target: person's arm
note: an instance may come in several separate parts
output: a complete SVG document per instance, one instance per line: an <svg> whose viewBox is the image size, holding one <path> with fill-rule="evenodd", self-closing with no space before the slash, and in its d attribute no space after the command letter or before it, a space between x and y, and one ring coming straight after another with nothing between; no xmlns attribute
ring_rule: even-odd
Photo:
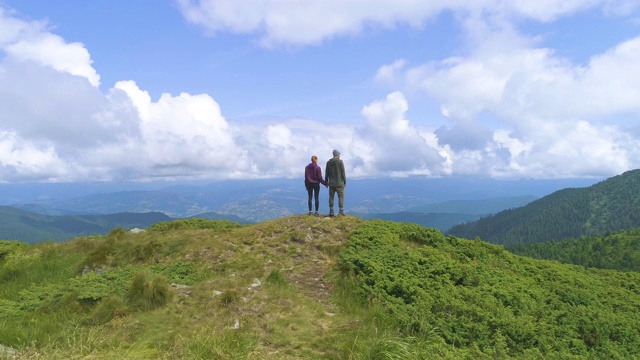
<svg viewBox="0 0 640 360"><path fill-rule="evenodd" d="M326 188L327 184L326 180L323 179L321 167L318 166L316 171L317 173L317 178L319 179L320 183L324 185Z"/></svg>
<svg viewBox="0 0 640 360"><path fill-rule="evenodd" d="M344 164L345 163L341 162L342 177L342 179L345 187L347 184L346 173L345 171Z"/></svg>
<svg viewBox="0 0 640 360"><path fill-rule="evenodd" d="M325 181L328 185L329 181L330 173L330 169L329 162L327 162L325 168Z"/></svg>

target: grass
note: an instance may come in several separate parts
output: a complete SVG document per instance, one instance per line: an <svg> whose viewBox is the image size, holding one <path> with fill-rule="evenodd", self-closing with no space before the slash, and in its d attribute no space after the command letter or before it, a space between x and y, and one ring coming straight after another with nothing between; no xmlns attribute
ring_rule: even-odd
<svg viewBox="0 0 640 360"><path fill-rule="evenodd" d="M159 230L133 234L117 229L102 237L82 237L66 243L41 244L12 251L1 260L0 277L4 282L0 292L0 301L7 305L0 312L0 337L2 345L19 349L21 359L176 359L286 359L343 358L348 349L345 333L353 334L352 314L342 312L330 281L340 248L362 220L350 216L330 219L304 216L292 216L248 226L220 227L199 223L196 229L181 225L162 224ZM81 275L86 266L90 274Z"/></svg>
<svg viewBox="0 0 640 360"><path fill-rule="evenodd" d="M0 347L18 349L20 359L339 359L367 360L390 359L484 359L513 358L526 359L559 358L631 358L632 351L623 346L637 343L638 274L588 270L577 267L513 256L498 245L443 236L439 231L408 224L362 220L351 216L331 218L298 215L244 226L195 221L164 225L135 235L116 228L106 236L78 238L66 243L48 243L29 246L0 241ZM538 347L527 345L532 337L521 334L532 334L547 342ZM480 335L490 333L490 341L479 342ZM537 316L553 315L536 321L529 309ZM556 320L577 325L562 327ZM599 342L608 342L606 346L596 347ZM596 344L588 351L587 342Z"/></svg>

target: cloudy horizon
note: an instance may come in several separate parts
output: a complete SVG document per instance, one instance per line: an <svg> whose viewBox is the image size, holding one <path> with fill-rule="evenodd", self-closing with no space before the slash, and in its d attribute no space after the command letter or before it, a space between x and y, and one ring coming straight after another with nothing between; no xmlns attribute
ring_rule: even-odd
<svg viewBox="0 0 640 360"><path fill-rule="evenodd" d="M340 149L349 177L464 176L516 179L594 178L612 176L640 167L640 18L640 6L635 1L615 0L527 1L469 0L424 2L419 0L315 1L258 0L247 3L226 0L124 1L88 4L3 0L0 9L0 182L128 181L279 178L300 176L312 154L326 162L333 149Z"/></svg>

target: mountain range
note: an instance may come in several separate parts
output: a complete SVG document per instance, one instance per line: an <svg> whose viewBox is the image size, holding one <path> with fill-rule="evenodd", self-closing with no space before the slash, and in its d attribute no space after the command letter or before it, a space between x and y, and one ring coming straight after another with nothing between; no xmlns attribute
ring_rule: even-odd
<svg viewBox="0 0 640 360"><path fill-rule="evenodd" d="M197 216L209 219L224 219L246 224L307 212L306 191L301 180L291 179L268 179L261 180L218 181L207 183L154 183L20 184L0 184L0 205L4 205L4 220L0 228L0 239L11 239L27 241L61 240L92 233L103 234L115 227L148 226L152 223L136 220L146 218L133 216L130 221L119 221L123 217L112 214L129 214L162 213L168 219L185 218ZM367 219L377 218L412 222L446 231L454 225L475 220L505 209L515 208L567 186L588 186L599 179L521 180L516 181L476 178L453 178L443 179L403 178L399 179L355 179L349 181L345 195L346 212ZM321 212L327 213L327 189L321 189ZM9 207L20 210L11 216ZM68 224L78 224L76 229L69 228ZM146 217L160 222L161 217Z"/></svg>
<svg viewBox="0 0 640 360"><path fill-rule="evenodd" d="M524 244L597 235L640 227L640 170L633 170L607 179L585 188L566 188L531 202L523 207L504 210L477 220L453 226L447 233L452 235L467 238L478 237L485 241L497 244Z"/></svg>

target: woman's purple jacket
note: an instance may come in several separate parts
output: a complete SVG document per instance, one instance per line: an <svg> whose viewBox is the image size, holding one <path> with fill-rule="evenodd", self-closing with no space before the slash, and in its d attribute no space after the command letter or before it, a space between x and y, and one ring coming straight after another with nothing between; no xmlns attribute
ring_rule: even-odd
<svg viewBox="0 0 640 360"><path fill-rule="evenodd" d="M316 164L312 162L305 167L305 185L318 184L320 183L326 186L326 182L324 180L322 176L322 172L321 167Z"/></svg>

